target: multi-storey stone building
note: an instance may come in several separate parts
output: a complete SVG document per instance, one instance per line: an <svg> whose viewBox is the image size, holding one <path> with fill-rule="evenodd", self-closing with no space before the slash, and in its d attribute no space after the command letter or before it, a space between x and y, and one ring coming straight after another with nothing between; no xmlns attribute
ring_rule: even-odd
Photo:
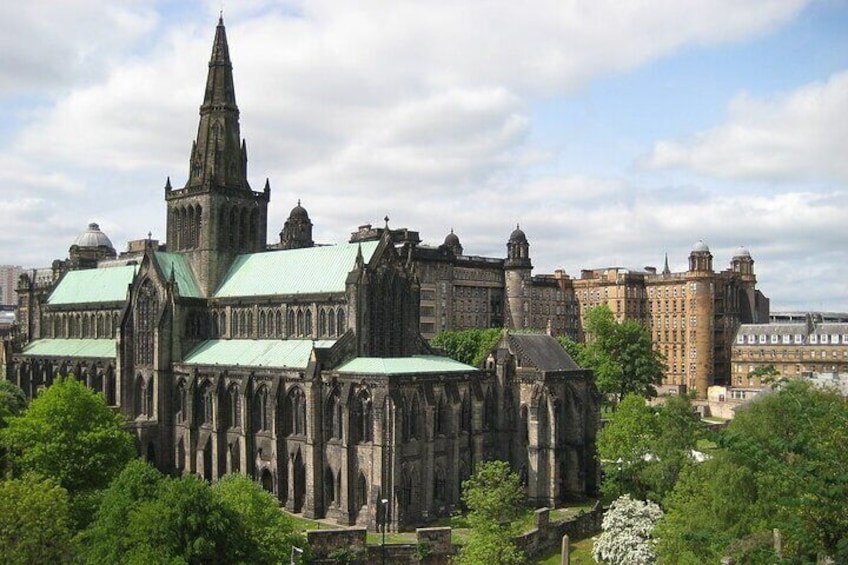
<svg viewBox="0 0 848 565"><path fill-rule="evenodd" d="M166 182L167 242L161 245L152 239L131 242L128 252L119 256L95 223L70 248L68 261L56 261L50 269L23 273L18 284L20 327L8 361L8 375L31 396L58 376L72 373L103 394L109 404L126 415L141 453L166 473L199 475L212 481L231 471L252 475L296 513L374 527L385 517L391 528L403 528L446 514L460 502L460 484L481 460L505 458L522 474L530 501L547 507L597 491L599 472L594 446L598 420L598 398L589 373L577 367L551 336L505 333L481 369L436 356L419 333L421 304L436 306L428 320L439 320L443 313L470 325L500 325L505 297L530 269L526 242L516 241L514 262L486 271L492 260L431 255L432 276L422 267L418 276L409 252L417 243L417 233L362 227L346 245L314 246L310 216L298 202L283 227L277 244L266 246L270 182L257 192L248 183L246 145L241 139L229 51L223 22L218 21L197 134L190 152L188 181L179 189ZM523 272L503 290L503 269L514 267ZM533 313L532 294L524 288L525 312ZM521 327L533 326L542 316L525 320Z"/></svg>
<svg viewBox="0 0 848 565"><path fill-rule="evenodd" d="M738 330L732 350L732 387L762 388L770 385L752 373L759 369L772 365L782 378L807 378L827 374L835 375L848 374L848 323L819 321L809 314L804 321L781 322L762 324L744 324Z"/></svg>

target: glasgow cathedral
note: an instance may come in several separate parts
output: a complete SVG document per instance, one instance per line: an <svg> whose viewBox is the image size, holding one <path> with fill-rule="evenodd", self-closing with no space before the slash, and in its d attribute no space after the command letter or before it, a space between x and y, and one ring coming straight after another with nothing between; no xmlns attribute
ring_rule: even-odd
<svg viewBox="0 0 848 565"><path fill-rule="evenodd" d="M93 223L70 247L68 258L22 275L18 285L19 331L7 349L7 375L32 397L59 375L74 374L126 416L141 455L170 475L194 474L212 481L234 471L253 477L295 514L376 528L385 516L390 529L405 529L448 514L460 504L461 484L482 460L507 459L523 479L530 504L552 507L596 493L600 475L594 446L598 422L598 396L590 373L578 367L548 332L525 333L517 331L535 325L528 278L530 261L526 236L516 227L507 246L508 257L489 269L491 260L464 257L457 237L451 234L439 248L420 247L416 232L360 226L346 244L319 246L313 242L311 219L298 201L273 245L266 242L270 184L255 192L248 182L246 144L242 141L225 26L218 20L197 133L190 152L188 178L180 189L166 182L167 230L165 244L149 238L130 242L126 252L117 253L108 237ZM427 308L441 290L431 277L446 268L480 278L456 304L455 326L505 327L500 340L478 368L443 357L426 342L443 316Z"/></svg>

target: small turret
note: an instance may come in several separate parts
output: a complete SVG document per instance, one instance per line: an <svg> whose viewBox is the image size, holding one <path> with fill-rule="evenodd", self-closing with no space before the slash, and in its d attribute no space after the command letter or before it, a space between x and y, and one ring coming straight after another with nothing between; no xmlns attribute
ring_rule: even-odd
<svg viewBox="0 0 848 565"><path fill-rule="evenodd" d="M313 247L312 230L313 225L305 208L301 206L301 201L299 199L297 205L293 208L280 233L280 249L293 249Z"/></svg>
<svg viewBox="0 0 848 565"><path fill-rule="evenodd" d="M712 272L713 269L712 262L713 257L707 244L702 240L695 243L689 257L689 271L694 272Z"/></svg>

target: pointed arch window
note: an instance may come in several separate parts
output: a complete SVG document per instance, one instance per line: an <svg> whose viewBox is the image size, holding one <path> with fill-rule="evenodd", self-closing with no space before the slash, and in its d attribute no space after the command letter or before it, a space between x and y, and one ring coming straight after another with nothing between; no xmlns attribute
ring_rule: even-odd
<svg viewBox="0 0 848 565"><path fill-rule="evenodd" d="M294 387L288 394L286 403L288 410L288 417L286 429L287 435L306 435L306 406L304 392L298 387Z"/></svg>
<svg viewBox="0 0 848 565"><path fill-rule="evenodd" d="M198 397L198 416L201 425L207 426L211 426L213 422L213 404L214 400L212 386L209 381L205 381L200 387Z"/></svg>
<svg viewBox="0 0 848 565"><path fill-rule="evenodd" d="M259 388L254 396L253 417L255 431L265 431L269 429L269 424L267 406L268 394L267 389L264 385Z"/></svg>
<svg viewBox="0 0 848 565"><path fill-rule="evenodd" d="M184 423L187 418L187 394L185 381L181 380L177 385L176 396L176 423Z"/></svg>
<svg viewBox="0 0 848 565"><path fill-rule="evenodd" d="M297 328L296 333L298 337L302 337L304 334L304 313L302 310L298 310L296 316L296 320Z"/></svg>
<svg viewBox="0 0 848 565"><path fill-rule="evenodd" d="M282 314L280 310L275 311L275 337L283 337L283 331Z"/></svg>
<svg viewBox="0 0 848 565"><path fill-rule="evenodd" d="M293 310L289 309L287 313L287 318L286 335L290 337L294 335L295 329L295 315Z"/></svg>
<svg viewBox="0 0 848 565"><path fill-rule="evenodd" d="M143 282L139 290L137 306L136 351L136 364L153 364L154 350L154 338L155 320L158 310L158 294L152 282L148 279Z"/></svg>
<svg viewBox="0 0 848 565"><path fill-rule="evenodd" d="M337 335L336 328L335 326L336 322L335 310L331 308L327 313L328 335L332 337Z"/></svg>
<svg viewBox="0 0 848 565"><path fill-rule="evenodd" d="M326 312L323 308L319 311L318 324L318 331L319 337L325 337L327 334L327 319Z"/></svg>
<svg viewBox="0 0 848 565"><path fill-rule="evenodd" d="M258 329L260 338L264 338L266 335L266 314L264 310L260 310L259 315L259 327Z"/></svg>
<svg viewBox="0 0 848 565"><path fill-rule="evenodd" d="M373 415L371 398L367 390L361 390L356 397L352 407L352 413L351 432L353 435L352 441L356 443L363 443L373 441Z"/></svg>
<svg viewBox="0 0 848 565"><path fill-rule="evenodd" d="M335 388L328 398L325 417L325 427L331 439L341 439L342 435L342 410L339 391Z"/></svg>
<svg viewBox="0 0 848 565"><path fill-rule="evenodd" d="M228 428L237 428L241 427L241 400L237 383L232 383L228 389L227 401L228 411Z"/></svg>
<svg viewBox="0 0 848 565"><path fill-rule="evenodd" d="M305 337L311 337L313 333L313 318L311 309L307 309L305 313Z"/></svg>
<svg viewBox="0 0 848 565"><path fill-rule="evenodd" d="M345 314L343 309L339 308L336 316L337 320L337 330L336 335L340 336L344 334L346 330L345 323Z"/></svg>
<svg viewBox="0 0 848 565"><path fill-rule="evenodd" d="M466 391L462 397L461 404L460 427L463 432L467 432L471 431L472 415L471 404L468 393Z"/></svg>

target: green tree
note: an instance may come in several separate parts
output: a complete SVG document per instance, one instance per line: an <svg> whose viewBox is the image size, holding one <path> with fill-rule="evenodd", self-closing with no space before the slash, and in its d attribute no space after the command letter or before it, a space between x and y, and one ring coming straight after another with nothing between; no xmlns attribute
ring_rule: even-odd
<svg viewBox="0 0 848 565"><path fill-rule="evenodd" d="M143 503L155 500L158 496L159 488L164 476L149 464L137 458L125 467L104 493L93 522L81 536L81 545L84 549L83 556L86 562L94 564L101 563L119 563L123 561L127 548L124 540L129 524L129 515Z"/></svg>
<svg viewBox="0 0 848 565"><path fill-rule="evenodd" d="M647 329L634 320L626 320L620 323L616 322L612 311L604 304L591 309L587 314L585 328L589 338L580 351L577 361L583 367L593 370L599 391L605 396L613 395L618 403L630 392L646 397L656 397L655 385L661 383L665 370L662 355L653 349L650 334Z"/></svg>
<svg viewBox="0 0 848 565"><path fill-rule="evenodd" d="M469 510L467 520L472 529L467 542L461 549L458 559L459 564L466 565L516 564L524 563L525 557L515 544L514 539L520 532L514 522L524 513L524 490L518 475L510 470L508 463L501 461L488 461L479 465L475 473L462 484L462 498Z"/></svg>
<svg viewBox="0 0 848 565"><path fill-rule="evenodd" d="M293 520L280 511L279 504L275 497L250 478L239 474L229 474L217 483L213 488L224 504L234 511L247 537L246 546L249 552L247 561L253 563L287 563L290 556L292 545L302 549L306 548L306 540L303 535L295 532Z"/></svg>
<svg viewBox="0 0 848 565"><path fill-rule="evenodd" d="M29 474L20 479L11 479L0 483L0 563L7 565L68 562L73 555L72 533L70 527L68 492L52 480L42 478Z"/></svg>
<svg viewBox="0 0 848 565"><path fill-rule="evenodd" d="M77 493L105 488L109 483L136 454L132 437L123 429L124 419L107 406L102 395L87 388L73 377L60 378L31 402L21 416L7 418L8 426L0 431L0 442L8 451L8 458L16 474L31 472L57 480L72 496Z"/></svg>
<svg viewBox="0 0 848 565"><path fill-rule="evenodd" d="M681 470L691 459L692 451L700 434L700 426L687 397L669 396L662 405L652 409L646 402L644 398L635 394L629 394L622 400L611 421L598 433L597 444L598 452L607 470L602 487L605 498L609 500L626 493L638 499L646 499L661 503L673 487Z"/></svg>
<svg viewBox="0 0 848 565"><path fill-rule="evenodd" d="M444 349L449 357L466 364L474 366L479 366L489 352L498 342L502 334L502 330L496 329L472 329L460 331L446 331L440 332L430 341L434 346Z"/></svg>
<svg viewBox="0 0 848 565"><path fill-rule="evenodd" d="M740 563L774 563L780 560L769 547L772 529L780 530L783 541L783 561L795 563L815 562L818 555L826 555L838 562L848 562L848 516L845 512L845 502L848 498L848 452L844 447L848 441L848 400L836 391L819 390L804 382L790 382L774 393L762 395L739 411L722 437L721 446L711 461L685 469L668 500L666 519L658 526L660 541L659 554L670 563L694 563L696 558L711 562L726 554L737 557Z"/></svg>
<svg viewBox="0 0 848 565"><path fill-rule="evenodd" d="M0 428L5 427L7 418L20 415L26 407L26 399L24 391L13 383L7 380L0 380Z"/></svg>

